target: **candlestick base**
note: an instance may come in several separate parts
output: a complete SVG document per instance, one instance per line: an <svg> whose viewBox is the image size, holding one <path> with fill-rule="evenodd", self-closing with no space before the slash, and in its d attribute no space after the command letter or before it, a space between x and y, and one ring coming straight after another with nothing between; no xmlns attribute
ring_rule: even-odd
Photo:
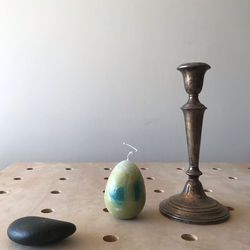
<svg viewBox="0 0 250 250"><path fill-rule="evenodd" d="M171 219L191 224L217 224L226 221L229 217L229 209L218 202L216 200L209 197L204 193L201 183L193 180L188 180L186 184L182 193L173 196L161 202L159 208L160 212L165 216Z"/></svg>

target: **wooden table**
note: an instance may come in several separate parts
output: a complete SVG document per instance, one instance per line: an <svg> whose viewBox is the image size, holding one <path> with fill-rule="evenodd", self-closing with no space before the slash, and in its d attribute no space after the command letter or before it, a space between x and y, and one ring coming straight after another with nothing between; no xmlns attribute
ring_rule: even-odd
<svg viewBox="0 0 250 250"><path fill-rule="evenodd" d="M216 249L220 250L225 249L239 250L244 249L250 249L250 163L200 163L203 174L200 178L208 195L216 199L225 205L231 208L231 217L227 222L216 225L190 225L170 220L160 214L158 208L160 201L174 194L181 192L187 177L184 172L184 168L187 168L187 163L138 163L145 180L147 196L146 204L142 212L136 220L116 220L109 213L104 211L103 191L106 183L105 177L109 176L111 169L116 163L48 163L34 162L32 163L15 163L0 172L0 250L17 249L40 249L38 248L21 246L9 240L6 233L8 225L17 218L31 215L48 217L73 222L77 227L76 233L64 241L41 249L79 249L97 250L128 249L134 250L147 249L159 250L194 249L205 250ZM107 240L117 240L111 243L103 240L105 235L110 235ZM191 241L181 238L195 239Z"/></svg>

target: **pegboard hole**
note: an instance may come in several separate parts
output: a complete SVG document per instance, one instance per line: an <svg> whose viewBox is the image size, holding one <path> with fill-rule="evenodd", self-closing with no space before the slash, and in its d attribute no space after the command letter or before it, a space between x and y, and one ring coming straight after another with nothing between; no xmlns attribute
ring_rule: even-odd
<svg viewBox="0 0 250 250"><path fill-rule="evenodd" d="M148 170L150 168L142 167L139 169L144 170Z"/></svg>
<svg viewBox="0 0 250 250"><path fill-rule="evenodd" d="M213 192L213 190L211 189L203 189L205 193L206 192Z"/></svg>
<svg viewBox="0 0 250 250"><path fill-rule="evenodd" d="M33 170L33 168L31 167L27 168L25 169L27 170Z"/></svg>
<svg viewBox="0 0 250 250"><path fill-rule="evenodd" d="M164 191L165 190L157 189L155 190L154 191L154 192L159 193L163 193Z"/></svg>
<svg viewBox="0 0 250 250"><path fill-rule="evenodd" d="M103 193L105 193L105 190L102 190Z"/></svg>
<svg viewBox="0 0 250 250"><path fill-rule="evenodd" d="M119 237L115 235L105 235L103 238L104 241L109 242L114 242L119 240Z"/></svg>
<svg viewBox="0 0 250 250"><path fill-rule="evenodd" d="M0 190L0 194L6 194L7 192L3 190Z"/></svg>
<svg viewBox="0 0 250 250"><path fill-rule="evenodd" d="M112 168L105 167L104 170L111 170Z"/></svg>
<svg viewBox="0 0 250 250"><path fill-rule="evenodd" d="M50 213L54 211L54 209L48 208L44 208L46 209L42 209L41 212L44 213Z"/></svg>
<svg viewBox="0 0 250 250"><path fill-rule="evenodd" d="M187 241L194 241L198 240L198 237L196 235L190 234L183 234L182 233L181 238Z"/></svg>
<svg viewBox="0 0 250 250"><path fill-rule="evenodd" d="M213 167L215 168L211 168L214 170L221 170L221 168Z"/></svg>
<svg viewBox="0 0 250 250"><path fill-rule="evenodd" d="M184 168L183 168L178 167L178 168L175 169L179 170L184 171Z"/></svg>
<svg viewBox="0 0 250 250"><path fill-rule="evenodd" d="M109 212L107 208L103 208L104 213L105 212Z"/></svg>
<svg viewBox="0 0 250 250"><path fill-rule="evenodd" d="M146 177L147 180L155 180L155 177Z"/></svg>
<svg viewBox="0 0 250 250"><path fill-rule="evenodd" d="M65 177L61 177L61 178L58 179L60 180L65 180L69 179Z"/></svg>
<svg viewBox="0 0 250 250"><path fill-rule="evenodd" d="M229 179L236 180L239 178L230 176L229 178L228 176Z"/></svg>
<svg viewBox="0 0 250 250"><path fill-rule="evenodd" d="M68 167L66 168L64 169L66 170L72 170L72 168Z"/></svg>
<svg viewBox="0 0 250 250"><path fill-rule="evenodd" d="M227 206L228 210L230 211L234 211L234 208L229 206Z"/></svg>
<svg viewBox="0 0 250 250"><path fill-rule="evenodd" d="M54 194L60 194L62 192L58 190L54 190L49 193Z"/></svg>
<svg viewBox="0 0 250 250"><path fill-rule="evenodd" d="M104 177L104 180L108 180L108 177Z"/></svg>
<svg viewBox="0 0 250 250"><path fill-rule="evenodd" d="M16 177L12 179L16 180L21 180L23 178L19 177Z"/></svg>

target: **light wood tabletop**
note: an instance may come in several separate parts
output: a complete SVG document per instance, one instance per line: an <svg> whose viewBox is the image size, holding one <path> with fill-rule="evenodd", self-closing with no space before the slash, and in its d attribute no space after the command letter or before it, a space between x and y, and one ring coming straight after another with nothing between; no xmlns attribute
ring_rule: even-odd
<svg viewBox="0 0 250 250"><path fill-rule="evenodd" d="M212 249L216 250L229 249L235 250L250 249L250 163L201 163L200 168L203 174L200 178L207 195L217 200L224 205L230 207L230 219L222 224L212 225L190 225L168 219L159 213L159 202L170 196L181 192L187 179L184 169L188 167L188 163L136 163L144 178L146 189L146 203L143 210L135 220L117 220L105 210L103 196L107 178L116 163L51 163L33 162L25 163L14 163L0 172L0 250L27 249L77 249L99 250L126 249L136 250L145 249L161 250L192 249L207 250ZM24 216L40 216L72 222L76 225L77 231L70 237L56 244L39 248L23 246L12 242L8 237L6 232L9 224L16 219Z"/></svg>

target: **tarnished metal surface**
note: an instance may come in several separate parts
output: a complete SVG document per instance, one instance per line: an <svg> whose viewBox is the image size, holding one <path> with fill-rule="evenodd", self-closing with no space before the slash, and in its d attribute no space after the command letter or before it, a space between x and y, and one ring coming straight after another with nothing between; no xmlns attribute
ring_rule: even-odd
<svg viewBox="0 0 250 250"><path fill-rule="evenodd" d="M206 108L203 104L200 103L198 96L202 89L204 76L205 72L211 67L205 63L188 63L180 65L177 69L183 74L185 90L189 95L188 102L180 108L183 110L185 123L189 161L189 169L185 172L188 176L188 180L186 183L182 193L171 197L169 199L165 200L160 203L160 212L167 217L187 223L200 224L213 224L223 222L229 218L229 212L227 208L215 200L206 196L199 178L202 173L199 169L199 158L201 135L202 129L203 115Z"/></svg>

